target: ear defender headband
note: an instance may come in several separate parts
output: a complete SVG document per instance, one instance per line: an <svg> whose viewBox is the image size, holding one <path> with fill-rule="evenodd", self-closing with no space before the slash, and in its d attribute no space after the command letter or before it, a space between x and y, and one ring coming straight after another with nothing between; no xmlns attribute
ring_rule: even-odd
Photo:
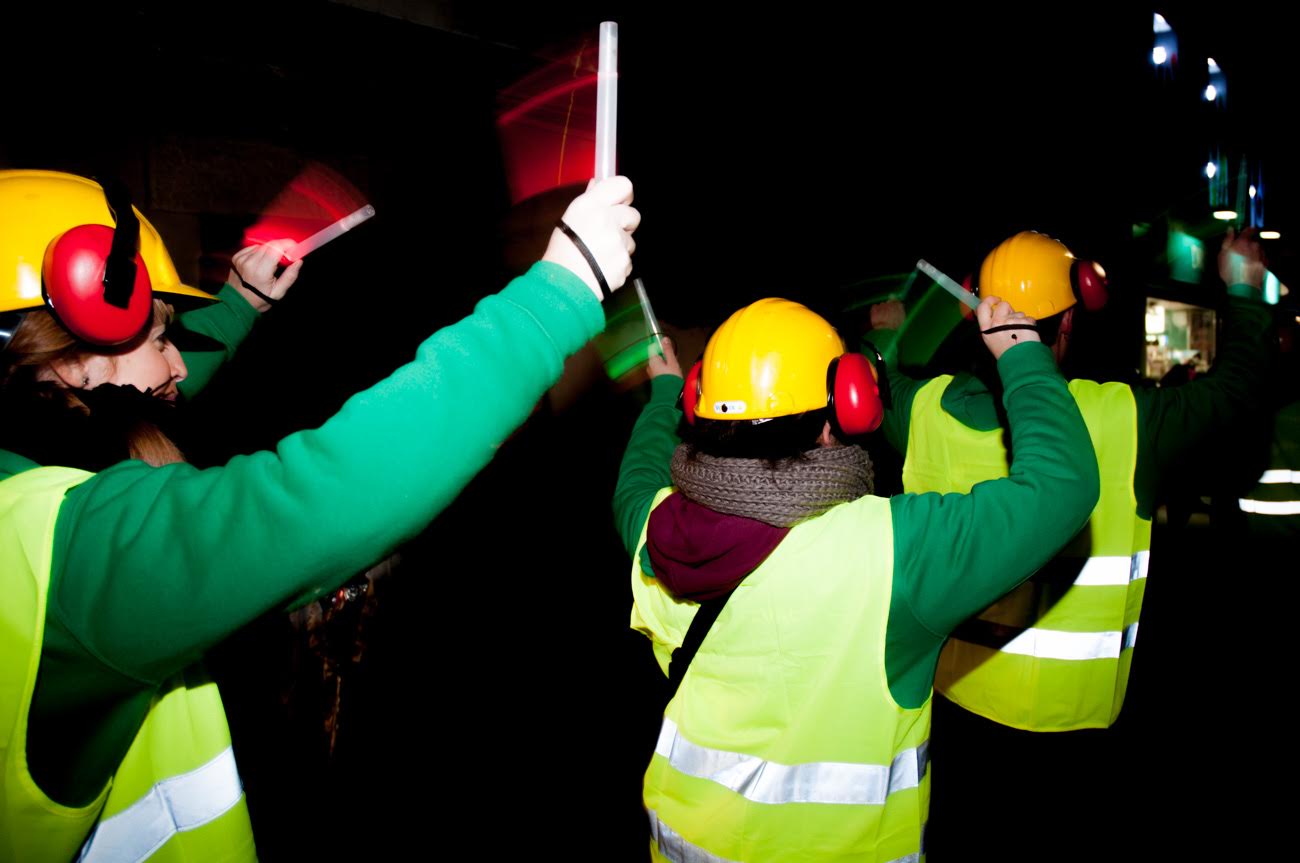
<svg viewBox="0 0 1300 863"><path fill-rule="evenodd" d="M116 224L115 228L94 224L76 226L55 237L46 248L42 270L43 280L42 289L46 304L64 326L80 339L97 345L110 346L129 341L140 332L150 318L152 307L151 281L143 259L138 250L140 227L125 187L116 181L107 180L102 183L108 207Z"/></svg>
<svg viewBox="0 0 1300 863"><path fill-rule="evenodd" d="M861 353L846 353L832 360L827 369L827 409L833 431L841 438L861 436L876 430L882 422L884 410L892 405L884 358L873 344L863 343L873 354L874 360ZM695 408L702 389L702 361L696 361L685 377L680 406L688 424L695 425Z"/></svg>

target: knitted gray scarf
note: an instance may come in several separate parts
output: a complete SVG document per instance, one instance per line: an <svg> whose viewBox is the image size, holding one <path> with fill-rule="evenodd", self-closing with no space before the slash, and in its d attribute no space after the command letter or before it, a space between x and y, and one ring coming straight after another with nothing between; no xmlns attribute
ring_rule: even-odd
<svg viewBox="0 0 1300 863"><path fill-rule="evenodd" d="M867 453L858 446L820 447L774 464L764 459L721 458L698 453L691 457L689 445L683 444L677 448L672 458L671 473L673 484L689 499L718 512L750 518L778 527L789 527L822 514L836 505L872 493L874 485L873 465Z"/></svg>

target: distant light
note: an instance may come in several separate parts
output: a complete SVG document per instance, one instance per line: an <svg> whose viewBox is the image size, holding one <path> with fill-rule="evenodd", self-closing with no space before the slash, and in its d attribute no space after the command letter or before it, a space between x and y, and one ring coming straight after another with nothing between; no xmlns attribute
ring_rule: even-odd
<svg viewBox="0 0 1300 863"><path fill-rule="evenodd" d="M1207 58L1208 72L1212 74L1221 72L1221 69L1213 58Z"/></svg>
<svg viewBox="0 0 1300 863"><path fill-rule="evenodd" d="M1165 63L1168 58L1166 49L1162 46L1155 46L1152 51L1152 62L1156 65L1161 65Z"/></svg>
<svg viewBox="0 0 1300 863"><path fill-rule="evenodd" d="M1159 335L1165 333L1166 329L1166 309L1161 305L1154 303L1149 303L1146 311L1145 320L1145 332L1149 335Z"/></svg>
<svg viewBox="0 0 1300 863"><path fill-rule="evenodd" d="M1173 280L1194 284L1200 284L1204 266L1205 256L1204 243L1196 237L1179 230L1170 229L1165 253L1169 264L1169 275Z"/></svg>
<svg viewBox="0 0 1300 863"><path fill-rule="evenodd" d="M1218 220L1229 221L1236 219L1238 216L1238 212L1231 210L1218 210L1213 212L1213 217Z"/></svg>
<svg viewBox="0 0 1300 863"><path fill-rule="evenodd" d="M1157 33L1168 32L1172 29L1164 17L1158 13L1154 13L1153 32Z"/></svg>
<svg viewBox="0 0 1300 863"><path fill-rule="evenodd" d="M1217 174L1217 164L1213 161L1208 161L1205 166L1204 171L1206 177L1212 179Z"/></svg>
<svg viewBox="0 0 1300 863"><path fill-rule="evenodd" d="M1207 101L1215 101L1218 95L1218 92L1216 88L1212 83L1206 86L1204 93L1204 99Z"/></svg>
<svg viewBox="0 0 1300 863"><path fill-rule="evenodd" d="M1259 235L1261 239L1270 240L1275 240L1280 239L1281 236L1279 231L1273 230L1263 230Z"/></svg>
<svg viewBox="0 0 1300 863"><path fill-rule="evenodd" d="M1256 197L1257 193L1256 187L1253 184L1249 186L1248 191L1249 196L1252 200Z"/></svg>

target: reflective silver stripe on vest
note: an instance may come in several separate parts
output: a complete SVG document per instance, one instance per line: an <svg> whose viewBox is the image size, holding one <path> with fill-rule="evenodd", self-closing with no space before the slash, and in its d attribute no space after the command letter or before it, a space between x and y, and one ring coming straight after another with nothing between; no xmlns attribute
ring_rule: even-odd
<svg viewBox="0 0 1300 863"><path fill-rule="evenodd" d="M1083 660L1118 658L1123 649L1130 649L1135 645L1138 626L1135 622L1121 631L1091 632L1076 632L1031 628L1025 630L1000 648L1001 652L1044 659Z"/></svg>
<svg viewBox="0 0 1300 863"><path fill-rule="evenodd" d="M794 765L784 765L754 756L701 746L683 738L673 720L665 717L655 752L668 760L673 768L685 774L716 782L754 802L771 804L804 803L883 805L889 795L897 791L918 786L928 763L928 741L895 757L890 766L836 762L812 762Z"/></svg>
<svg viewBox="0 0 1300 863"><path fill-rule="evenodd" d="M1289 470L1285 469L1270 469L1263 473L1258 481L1261 484L1300 484L1300 471Z"/></svg>
<svg viewBox="0 0 1300 863"><path fill-rule="evenodd" d="M196 829L218 818L236 805L242 796L242 787L232 748L228 747L208 763L188 773L157 782L148 793L125 810L100 822L86 843L79 859L84 863L137 863L146 859L179 832Z"/></svg>
<svg viewBox="0 0 1300 863"><path fill-rule="evenodd" d="M1117 586L1126 585L1132 581L1146 577L1149 563L1149 551L1140 551L1131 555L1115 556L1096 556L1087 559L1073 583L1079 586Z"/></svg>
<svg viewBox="0 0 1300 863"><path fill-rule="evenodd" d="M648 810L651 834L660 854L674 863L735 863L725 858L719 857L688 842L662 821L654 810ZM922 825L922 850L892 860L887 863L919 863L924 852L925 825Z"/></svg>
<svg viewBox="0 0 1300 863"><path fill-rule="evenodd" d="M1300 501L1263 501L1243 498L1239 500L1240 509L1244 512L1263 515L1293 515L1300 514Z"/></svg>
<svg viewBox="0 0 1300 863"><path fill-rule="evenodd" d="M652 838L661 854L674 863L735 863L727 859L717 856L688 842L662 821L654 810L648 810Z"/></svg>

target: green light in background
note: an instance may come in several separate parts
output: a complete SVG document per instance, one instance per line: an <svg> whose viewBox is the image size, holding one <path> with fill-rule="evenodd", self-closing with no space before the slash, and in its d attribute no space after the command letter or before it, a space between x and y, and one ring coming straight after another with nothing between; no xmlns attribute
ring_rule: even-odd
<svg viewBox="0 0 1300 863"><path fill-rule="evenodd" d="M1170 276L1173 280L1195 284L1200 283L1204 265L1204 245L1199 239L1181 231L1170 230L1167 248L1167 257L1170 269Z"/></svg>

